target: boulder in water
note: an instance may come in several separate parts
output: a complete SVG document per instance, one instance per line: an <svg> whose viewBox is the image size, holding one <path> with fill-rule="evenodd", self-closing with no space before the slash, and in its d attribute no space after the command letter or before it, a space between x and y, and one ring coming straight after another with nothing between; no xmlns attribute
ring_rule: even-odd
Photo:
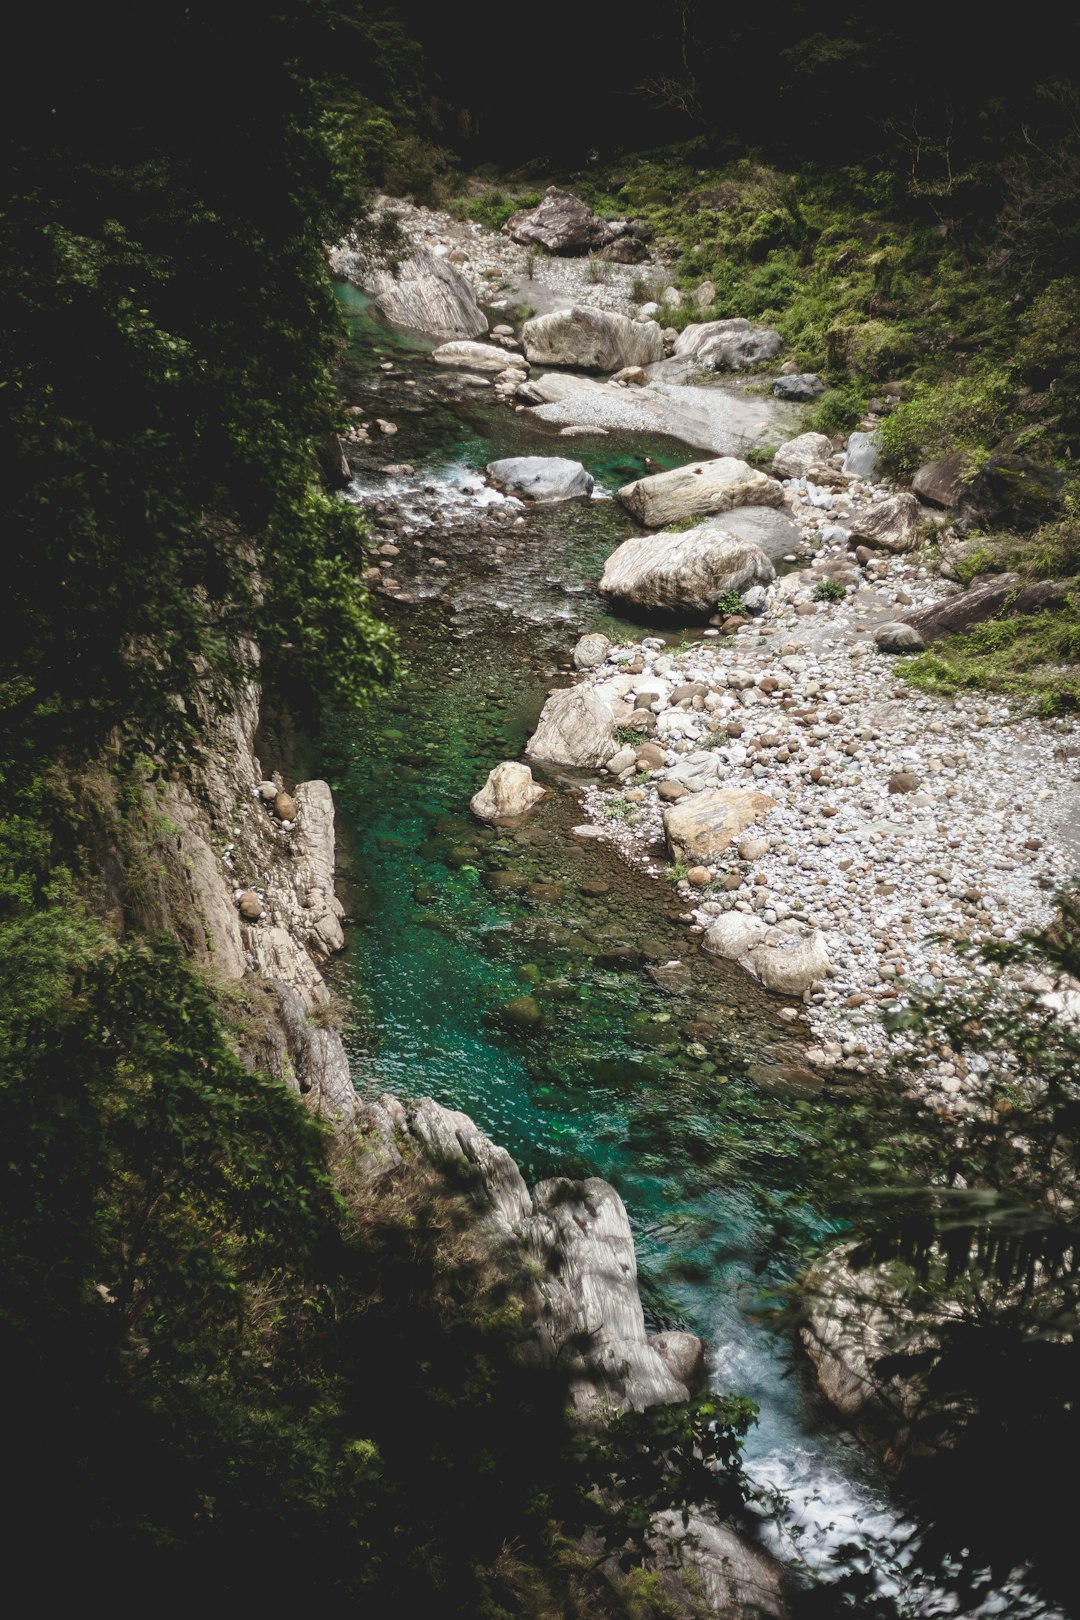
<svg viewBox="0 0 1080 1620"><path fill-rule="evenodd" d="M522 762L505 761L492 769L484 785L471 799L470 807L474 815L485 821L517 820L529 813L545 797L545 790L534 781L530 768Z"/></svg>
<svg viewBox="0 0 1080 1620"><path fill-rule="evenodd" d="M536 502L553 502L590 495L595 480L578 461L561 457L528 456L508 458L487 464L487 477L498 488L511 495Z"/></svg>
<svg viewBox="0 0 1080 1620"><path fill-rule="evenodd" d="M557 764L595 768L606 764L617 749L613 736L615 716L610 702L595 687L575 686L551 693L545 704L535 731L527 744L526 753L531 757Z"/></svg>
<svg viewBox="0 0 1080 1620"><path fill-rule="evenodd" d="M507 351L499 345L463 340L456 340L441 345L433 351L432 358L435 363L460 369L502 373L508 365ZM519 364L515 356L515 369L524 369L524 363Z"/></svg>

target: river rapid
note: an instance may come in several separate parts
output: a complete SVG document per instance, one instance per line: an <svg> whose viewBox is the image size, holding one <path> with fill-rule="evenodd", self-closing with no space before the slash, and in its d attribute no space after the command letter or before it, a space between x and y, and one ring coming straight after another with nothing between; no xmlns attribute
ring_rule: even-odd
<svg viewBox="0 0 1080 1620"><path fill-rule="evenodd" d="M771 1324L770 1309L784 1302L810 1244L826 1231L807 1172L807 1144L825 1137L845 1097L843 1079L823 1091L800 1083L799 1050L770 999L735 968L688 948L680 901L670 885L624 866L609 846L572 836L589 772L535 770L552 794L523 827L512 832L476 823L467 802L499 760L519 758L549 688L568 679L569 654L580 633L601 629L615 642L655 635L674 645L701 636L703 623L659 628L616 619L594 589L604 558L634 527L610 493L629 478L689 459L686 446L627 437L559 439L477 390L434 376L426 342L379 326L362 294L339 288L353 336L341 375L348 402L397 426L351 457L357 475L348 495L372 515L399 588L386 595L387 614L400 635L401 676L362 716L331 720L320 742L322 769L334 789L351 927L336 986L354 1011L346 1036L358 1090L430 1097L465 1112L515 1156L529 1182L557 1173L603 1176L619 1190L634 1226L646 1310L655 1325L689 1327L709 1345L713 1386L753 1398L761 1412L745 1449L753 1481L787 1501L777 1514L762 1507L762 1537L790 1564L828 1580L836 1550L856 1543L905 1614L1046 1614L1012 1589L972 1604L921 1576L896 1488L825 1405L791 1336ZM594 498L527 512L484 486L483 465L508 454L564 454L582 461L596 479Z"/></svg>

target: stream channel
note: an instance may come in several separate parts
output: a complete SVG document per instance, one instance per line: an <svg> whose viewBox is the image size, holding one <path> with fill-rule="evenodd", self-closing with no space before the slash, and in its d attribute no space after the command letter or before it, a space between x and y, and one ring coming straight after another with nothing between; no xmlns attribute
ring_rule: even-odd
<svg viewBox="0 0 1080 1620"><path fill-rule="evenodd" d="M752 1397L761 1412L745 1447L749 1473L761 1487L783 1491L788 1507L761 1527L767 1543L827 1578L833 1551L862 1541L886 1588L897 1590L877 1547L893 1544L908 1563L902 1504L871 1456L835 1422L789 1336L770 1327L767 1310L791 1283L804 1241L824 1230L807 1179L805 1144L827 1133L839 1096L810 1094L786 1075L801 1057L772 1000L732 967L698 952L678 920L683 905L667 882L627 868L608 845L571 837L587 772L533 770L554 793L517 831L477 824L467 803L499 760L519 758L550 686L567 681L568 656L581 632L601 629L617 642L655 634L674 644L699 637L704 625L658 629L614 618L594 587L604 559L634 525L610 493L629 478L689 459L687 447L637 436L559 439L479 390L434 373L428 341L383 327L355 287L338 287L353 336L341 376L349 401L399 427L350 458L357 476L350 492L400 554L391 565L408 602L386 606L400 639L401 677L361 715L331 720L321 740L321 767L334 789L351 927L335 985L354 1010L346 1036L358 1090L430 1097L468 1114L515 1157L529 1183L553 1174L601 1175L625 1199L637 1241L643 1299L652 1325L689 1327L709 1345L713 1386ZM595 497L524 512L483 485L484 464L503 455L548 453L579 458L596 477ZM1011 1590L969 1607L910 1568L900 1584L911 1614L1044 1614Z"/></svg>

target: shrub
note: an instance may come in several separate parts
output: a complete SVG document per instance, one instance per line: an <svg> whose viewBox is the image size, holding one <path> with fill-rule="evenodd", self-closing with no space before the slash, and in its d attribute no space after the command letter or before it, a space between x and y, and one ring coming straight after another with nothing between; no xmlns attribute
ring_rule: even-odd
<svg viewBox="0 0 1080 1620"><path fill-rule="evenodd" d="M990 366L970 373L946 377L937 382L916 384L911 396L883 421L881 432L884 456L887 467L898 474L910 474L927 461L956 452L964 453L972 476L993 445L1007 432L1015 415L1015 389L1004 371Z"/></svg>
<svg viewBox="0 0 1080 1620"><path fill-rule="evenodd" d="M829 602L843 600L846 596L846 586L837 579L826 579L819 582L814 589L813 594L814 600Z"/></svg>

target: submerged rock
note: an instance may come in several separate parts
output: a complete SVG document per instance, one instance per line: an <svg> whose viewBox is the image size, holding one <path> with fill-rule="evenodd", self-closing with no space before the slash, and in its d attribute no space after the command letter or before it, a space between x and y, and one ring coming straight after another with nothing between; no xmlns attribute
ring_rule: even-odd
<svg viewBox="0 0 1080 1620"><path fill-rule="evenodd" d="M716 523L685 531L634 537L624 542L607 560L600 584L601 591L643 608L665 611L687 610L706 614L714 610L717 599L728 590L741 591L754 584L771 582L775 577L775 568L758 545L739 539Z"/></svg>
<svg viewBox="0 0 1080 1620"><path fill-rule="evenodd" d="M661 527L690 516L722 513L734 507L760 505L777 507L783 503L783 490L777 481L739 459L727 456L690 464L634 481L617 490L617 499L648 527Z"/></svg>

